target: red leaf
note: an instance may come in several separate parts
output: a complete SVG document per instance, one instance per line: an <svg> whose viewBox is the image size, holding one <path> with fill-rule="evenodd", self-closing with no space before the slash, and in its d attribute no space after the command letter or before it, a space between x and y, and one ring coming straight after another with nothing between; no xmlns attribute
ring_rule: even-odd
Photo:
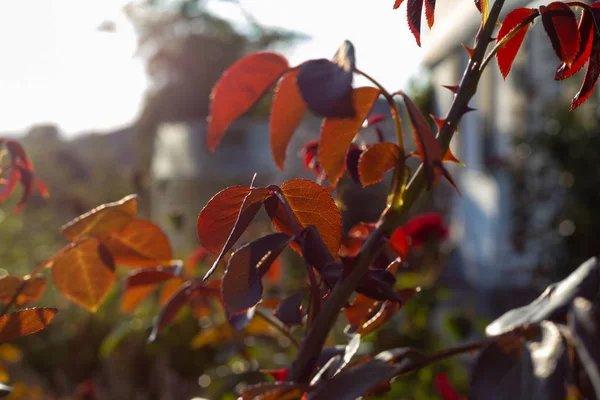
<svg viewBox="0 0 600 400"><path fill-rule="evenodd" d="M120 311L126 313L131 312L140 304L157 288L160 283L168 281L175 276L179 275L181 269L177 267L155 267L136 271L128 276L125 283L125 289L122 296L121 301Z"/></svg>
<svg viewBox="0 0 600 400"><path fill-rule="evenodd" d="M314 225L331 253L336 255L340 245L342 228L340 212L330 194L321 186L314 182L304 179L294 179L284 183L280 189L290 208L295 218L298 229L302 230L310 225ZM284 207L274 196L270 201L265 204L267 212L277 230L291 235L295 234L293 227L289 220ZM298 251L297 246L292 242L292 247Z"/></svg>
<svg viewBox="0 0 600 400"><path fill-rule="evenodd" d="M250 188L242 186L234 186L221 191L210 200L201 212L198 218L198 233L202 246L213 253L220 253L210 269L205 276L205 280L211 275L222 258L236 242L254 218L269 195L269 191L264 188Z"/></svg>
<svg viewBox="0 0 600 400"><path fill-rule="evenodd" d="M352 100L352 83L355 66L355 52L352 43L348 41L344 41L335 54L332 61L325 59L312 60L300 65L296 80L303 99L309 109L319 116L330 118L352 118L356 114Z"/></svg>
<svg viewBox="0 0 600 400"><path fill-rule="evenodd" d="M559 80L566 79L579 71L583 67L590 57L593 45L595 34L595 23L593 14L584 8L579 25L580 39L579 52L572 64L569 66L563 62L557 69L554 79Z"/></svg>
<svg viewBox="0 0 600 400"><path fill-rule="evenodd" d="M367 148L361 155L358 166L358 171L363 187L377 183L383 180L385 173L394 167L400 154L400 149L395 143L379 143Z"/></svg>
<svg viewBox="0 0 600 400"><path fill-rule="evenodd" d="M180 287L170 298L161 311L154 324L153 329L149 337L148 341L153 342L159 333L175 319L184 306L201 296L216 296L218 292L217 290L209 285L205 285L198 281L188 281L183 283Z"/></svg>
<svg viewBox="0 0 600 400"><path fill-rule="evenodd" d="M289 372L289 368L282 368L284 369L272 370L261 370L262 373L267 373L271 375L275 380L275 381L280 382L285 381Z"/></svg>
<svg viewBox="0 0 600 400"><path fill-rule="evenodd" d="M345 158L349 147L378 98L381 92L378 89L370 87L364 87L353 90L353 100L357 115L353 118L337 119L326 119L323 124L321 130L321 136L319 150L319 161L323 168L331 184L334 186L342 175L344 170Z"/></svg>
<svg viewBox="0 0 600 400"><path fill-rule="evenodd" d="M580 37L577 20L576 16L569 6L561 2L554 2L546 6L541 6L540 11L544 27L551 41L554 50L557 56L561 61L570 66L575 59L579 51L580 41Z"/></svg>
<svg viewBox="0 0 600 400"><path fill-rule="evenodd" d="M442 372L437 374L434 381L435 383L435 387L442 397L443 400L461 400L461 397L456 391L452 385L449 378L447 374Z"/></svg>
<svg viewBox="0 0 600 400"><path fill-rule="evenodd" d="M434 24L434 15L436 0L425 0L425 9L426 17L428 24L429 28L432 28Z"/></svg>
<svg viewBox="0 0 600 400"><path fill-rule="evenodd" d="M573 99L571 109L572 110L583 104L591 94L595 86L600 75L600 35L597 26L596 29L592 29L594 32L593 44L584 80L580 89ZM596 21L600 20L600 3L592 3L594 14L594 18Z"/></svg>
<svg viewBox="0 0 600 400"><path fill-rule="evenodd" d="M285 324L289 326L300 325L305 314L302 308L302 292L298 292L282 300L278 305L276 309L275 316Z"/></svg>
<svg viewBox="0 0 600 400"><path fill-rule="evenodd" d="M35 333L43 329L49 324L59 310L52 308L31 308L14 312L0 317L0 343L4 343L12 341L21 337Z"/></svg>
<svg viewBox="0 0 600 400"><path fill-rule="evenodd" d="M395 2L393 8L394 9L398 9L400 7L404 0L395 0Z"/></svg>
<svg viewBox="0 0 600 400"><path fill-rule="evenodd" d="M575 96L572 101L571 110L573 110L581 105L588 99L596 85L598 78L600 75L600 38L593 41L595 41L591 56L589 59L585 77L579 92Z"/></svg>
<svg viewBox="0 0 600 400"><path fill-rule="evenodd" d="M507 77L511 69L512 64L517 54L526 35L529 25L526 25L516 33L512 37L496 54L497 59L500 70L504 78ZM497 36L497 43L501 42L506 36L513 33L514 29L523 21L538 11L534 9L528 8L517 8L508 13L503 22Z"/></svg>
<svg viewBox="0 0 600 400"><path fill-rule="evenodd" d="M390 238L388 243L391 248L400 256L403 261L407 258L410 245L406 234L402 227L398 227L394 232Z"/></svg>
<svg viewBox="0 0 600 400"><path fill-rule="evenodd" d="M421 46L420 34L421 26L421 19L423 3L423 0L408 0L407 5L407 15L409 27L415 38L418 46Z"/></svg>
<svg viewBox="0 0 600 400"><path fill-rule="evenodd" d="M141 219L136 219L130 221L125 227L101 239L102 243L108 248L112 255L116 264L134 267L143 267L161 265L169 265L173 256L171 246L167 237L163 231L156 225L149 220Z"/></svg>
<svg viewBox="0 0 600 400"><path fill-rule="evenodd" d="M211 102L207 140L208 149L211 153L216 149L230 124L236 120L249 110L282 75L288 68L288 62L283 56L270 52L258 52L245 57L238 61L226 70L214 87L211 94Z"/></svg>
<svg viewBox="0 0 600 400"><path fill-rule="evenodd" d="M435 137L430 127L416 106L406 94L402 93L413 128L413 132L417 146L417 152L423 162L424 170L429 190L437 182L442 174L451 184L458 193L458 190L451 177L443 165L444 158L445 154L440 144Z"/></svg>
<svg viewBox="0 0 600 400"><path fill-rule="evenodd" d="M283 171L285 162L287 149L291 138L306 111L307 107L295 81L299 70L295 69L285 74L280 81L276 90L271 108L270 123L270 141L272 154L276 164Z"/></svg>
<svg viewBox="0 0 600 400"><path fill-rule="evenodd" d="M273 262L290 242L290 236L284 233L277 233L268 235L249 243L235 251L230 258L224 275L222 279L221 292L223 301L229 313L236 314L255 306L261 300L263 289L261 279Z"/></svg>

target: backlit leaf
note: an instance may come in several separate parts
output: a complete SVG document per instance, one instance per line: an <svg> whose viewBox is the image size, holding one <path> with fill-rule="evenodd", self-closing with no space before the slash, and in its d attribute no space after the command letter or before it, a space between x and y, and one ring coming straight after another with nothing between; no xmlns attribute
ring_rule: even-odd
<svg viewBox="0 0 600 400"><path fill-rule="evenodd" d="M227 324L222 324L224 325L215 326L204 329L201 331L192 339L191 346L192 349L199 349L208 346L213 346L215 347L234 338L234 330Z"/></svg>
<svg viewBox="0 0 600 400"><path fill-rule="evenodd" d="M0 317L0 343L10 342L21 337L35 333L45 328L51 322L58 310L54 308L31 308L14 312Z"/></svg>
<svg viewBox="0 0 600 400"><path fill-rule="evenodd" d="M549 286L538 298L528 305L507 312L486 327L486 334L490 336L499 335L518 327L533 323L538 323L544 320L563 321L572 302L578 296L591 300L595 299L600 289L600 271L597 259L594 257L585 262L565 279Z"/></svg>
<svg viewBox="0 0 600 400"><path fill-rule="evenodd" d="M440 144L435 137L430 127L416 106L406 94L402 93L413 128L413 132L417 146L417 152L423 162L423 166L429 189L438 181L442 174L451 184L454 188L458 191L454 182L442 163L444 160L445 153Z"/></svg>
<svg viewBox="0 0 600 400"><path fill-rule="evenodd" d="M329 118L324 121L321 130L321 136L319 150L319 162L326 173L331 184L335 185L343 173L346 155L349 147L378 98L381 92L378 89L370 87L363 87L354 90L352 95L354 107L356 110L356 115L352 118L335 119Z"/></svg>
<svg viewBox="0 0 600 400"><path fill-rule="evenodd" d="M224 190L215 195L203 209L198 219L198 233L203 247L212 252L218 252L219 254L213 265L206 274L204 280L210 276L222 258L236 242L254 218L270 194L266 188L251 188L240 186L235 186Z"/></svg>
<svg viewBox="0 0 600 400"><path fill-rule="evenodd" d="M271 151L276 164L282 171L284 168L287 150L290 140L302 119L307 109L306 105L298 88L296 81L298 69L294 69L283 76L276 89L271 108L270 121L270 139Z"/></svg>
<svg viewBox="0 0 600 400"><path fill-rule="evenodd" d="M299 229L301 230L311 225L315 226L324 242L332 254L336 254L340 246L342 229L340 212L331 196L323 187L312 181L304 179L294 179L286 182L280 187L281 192L291 209ZM283 205L273 196L270 201L265 204L266 209L277 230L291 235L295 233Z"/></svg>
<svg viewBox="0 0 600 400"><path fill-rule="evenodd" d="M285 72L288 68L288 62L283 56L270 52L258 52L245 57L238 61L226 70L214 87L211 94L211 101L207 140L208 149L211 153L216 149L230 124L246 113Z"/></svg>
<svg viewBox="0 0 600 400"><path fill-rule="evenodd" d="M127 225L118 231L112 233L102 239L102 243L108 248L117 264L135 267L140 267L162 265L169 264L173 256L170 243L167 237L161 229L149 220L141 219L136 219L130 221Z"/></svg>
<svg viewBox="0 0 600 400"><path fill-rule="evenodd" d="M529 24L520 29L518 32L514 30L526 19L538 11L530 8L517 8L508 13L503 22L497 36L497 43L501 42L507 35L513 35L509 41L500 49L498 51L496 55L499 67L503 77L506 78L510 71L514 60L519 50L529 28Z"/></svg>
<svg viewBox="0 0 600 400"><path fill-rule="evenodd" d="M572 110L578 107L589 98L595 86L600 75L600 35L596 24L596 29L593 29L594 33L592 48L588 63L584 80L580 89L573 99L571 109ZM600 21L600 3L596 2L591 5L595 20Z"/></svg>
<svg viewBox="0 0 600 400"><path fill-rule="evenodd" d="M129 195L116 202L104 204L76 218L62 227L61 230L64 236L71 241L76 241L84 237L100 236L108 234L123 228L135 217L137 210L137 195Z"/></svg>
<svg viewBox="0 0 600 400"><path fill-rule="evenodd" d="M589 60L592 50L596 33L594 15L586 9L583 9L581 18L578 27L580 36L579 51L573 62L570 66L563 62L557 69L555 75L554 79L559 80L566 79L579 71ZM600 3L592 6L600 7Z"/></svg>
<svg viewBox="0 0 600 400"><path fill-rule="evenodd" d="M352 84L355 67L355 52L352 43L345 40L334 56L332 61L325 59L310 60L299 67L296 81L301 94L308 108L317 115L328 118L353 118L356 113L352 99Z"/></svg>
<svg viewBox="0 0 600 400"><path fill-rule="evenodd" d="M540 6L540 12L544 27L549 37L555 52L558 58L567 65L570 66L575 59L579 51L580 41L580 37L577 20L576 16L569 6L561 2L553 2L546 6Z"/></svg>
<svg viewBox="0 0 600 400"><path fill-rule="evenodd" d="M53 257L52 276L55 285L65 296L79 305L93 312L97 310L108 293L114 282L114 261L108 249L96 239L90 238L76 244L70 249Z"/></svg>
<svg viewBox="0 0 600 400"><path fill-rule="evenodd" d="M358 171L363 187L377 183L383 180L384 174L395 166L397 160L400 155L400 148L394 143L378 143L366 149L361 155L358 166Z"/></svg>
<svg viewBox="0 0 600 400"><path fill-rule="evenodd" d="M35 276L25 281L15 276L8 275L0 278L0 302L9 303L20 288L21 284L25 285L20 291L20 293L14 303L15 306L21 306L30 302L34 302L39 300L45 292L46 284L46 278L42 275Z"/></svg>
<svg viewBox="0 0 600 400"><path fill-rule="evenodd" d="M270 265L280 254L290 241L290 236L284 233L275 233L260 238L240 248L234 252L229 260L222 282L221 289L222 298L228 311L233 314L241 312L255 306L261 300L263 288L261 278L268 269Z"/></svg>
<svg viewBox="0 0 600 400"><path fill-rule="evenodd" d="M183 277L174 277L165 282L165 283L161 289L159 299L159 305L164 306L186 281ZM221 293L218 290L217 293Z"/></svg>

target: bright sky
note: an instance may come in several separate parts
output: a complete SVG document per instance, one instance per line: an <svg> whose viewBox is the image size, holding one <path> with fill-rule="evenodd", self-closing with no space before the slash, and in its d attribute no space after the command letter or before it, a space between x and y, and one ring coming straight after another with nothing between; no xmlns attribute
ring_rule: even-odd
<svg viewBox="0 0 600 400"><path fill-rule="evenodd" d="M26 1L0 0L0 52L2 59L0 66L0 132L17 132L25 130L33 124L45 122L56 123L65 134L72 135L85 131L116 129L132 122L138 113L147 83L141 60L135 58L135 34L121 9L128 0L30 0ZM362 0L241 0L242 5L264 25L284 27L309 34L313 39L285 52L293 64L312 58L330 58L343 40L350 39L356 47L358 67L369 73L391 89L400 88L417 69L420 52L408 30L404 9L392 11L393 0L366 1ZM242 21L241 16L234 5L213 2L212 10L235 21ZM98 32L97 27L105 20L115 21L116 33Z"/></svg>

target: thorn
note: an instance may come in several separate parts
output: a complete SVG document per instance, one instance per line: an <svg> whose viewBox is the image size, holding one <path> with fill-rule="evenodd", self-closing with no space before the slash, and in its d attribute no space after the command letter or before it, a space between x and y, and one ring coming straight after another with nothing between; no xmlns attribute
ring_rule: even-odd
<svg viewBox="0 0 600 400"><path fill-rule="evenodd" d="M458 90L459 86L460 85L441 85L445 88L449 90L453 93L456 94Z"/></svg>
<svg viewBox="0 0 600 400"><path fill-rule="evenodd" d="M439 118L438 118L432 114L430 114L430 117L433 119L437 126L439 131L441 130L446 121L445 119Z"/></svg>
<svg viewBox="0 0 600 400"><path fill-rule="evenodd" d="M461 115L463 116L468 113L474 111L478 110L467 105L463 110Z"/></svg>
<svg viewBox="0 0 600 400"><path fill-rule="evenodd" d="M468 47L467 45L463 44L460 45L468 52L470 58L472 58L474 53L474 48Z"/></svg>

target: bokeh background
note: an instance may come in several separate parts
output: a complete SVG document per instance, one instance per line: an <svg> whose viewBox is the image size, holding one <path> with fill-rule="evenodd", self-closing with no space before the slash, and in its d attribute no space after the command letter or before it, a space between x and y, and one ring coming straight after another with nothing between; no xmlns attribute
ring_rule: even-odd
<svg viewBox="0 0 600 400"><path fill-rule="evenodd" d="M0 267L8 273L22 276L66 244L59 227L73 218L98 205L138 192L142 215L159 224L168 235L178 258L185 259L197 248L196 217L214 193L233 184L248 184L256 172L259 184L280 183L292 177L316 178L302 163L302 144L318 137L321 120L308 114L293 138L284 172L276 169L268 146L268 96L230 129L217 153L210 155L204 145L210 90L222 72L242 55L264 49L282 52L294 65L311 58L330 58L344 39L355 43L358 65L392 91L405 89L426 114L445 115L453 95L441 86L457 84L469 57L460 44L470 44L480 21L472 0L439 1L435 27L423 34L423 49L416 45L407 26L404 9L392 11L392 1L336 0L299 2L263 0L32 0L0 2L0 136L21 139L51 195L49 199L34 198L17 216L12 213L16 199L0 206ZM402 286L422 285L423 291L383 328L363 338L360 353L408 345L429 352L479 339L487 321L536 297L546 285L567 275L582 261L597 254L600 169L597 154L600 145L598 94L574 112L569 112L570 98L577 92L582 73L565 82L552 81L557 60L540 23L532 28L506 82L492 63L486 71L472 105L477 111L465 115L452 149L466 166L450 167L462 197L444 182L423 197L414 214L433 211L443 214L450 236L410 255L411 271L401 278ZM155 344L146 344L150 325L160 309L158 294L131 315L119 312L120 285L115 287L100 310L92 315L69 302L50 286L40 303L62 310L47 330L0 348L0 380L14 386L13 399L234 399L235 389L266 379L260 369L281 369L291 362L296 351L289 339L258 322L248 334L232 333L219 311L199 317L186 310ZM440 382L447 378L460 393L467 394L469 355L397 379L386 399L441 399ZM346 177L338 197L344 205L344 230L362 221L374 222L383 208L389 180L365 190ZM290 252L282 257L282 273L270 278L269 295L288 293L304 280L298 258ZM271 229L261 217L248 235L258 235ZM331 343L345 341L342 322ZM393 128L384 122L383 133L393 141ZM376 105L374 113L389 113L384 102ZM531 2L514 0L510 7L528 6ZM356 86L370 84L357 78Z"/></svg>

